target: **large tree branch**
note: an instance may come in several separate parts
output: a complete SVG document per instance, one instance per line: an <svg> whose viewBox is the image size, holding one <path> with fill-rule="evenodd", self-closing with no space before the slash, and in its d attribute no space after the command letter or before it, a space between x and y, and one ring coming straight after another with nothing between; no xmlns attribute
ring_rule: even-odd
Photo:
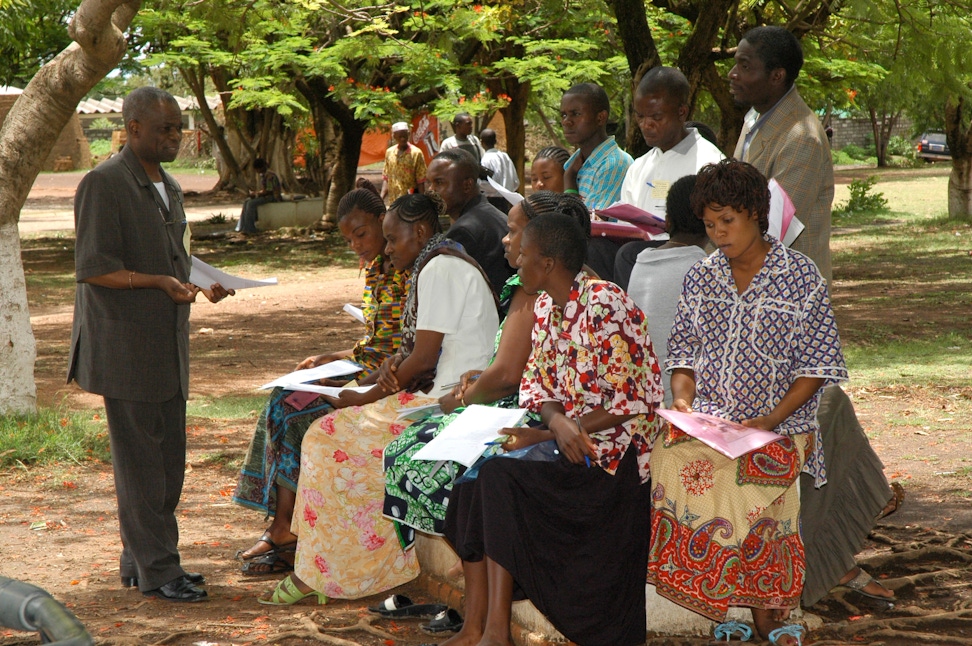
<svg viewBox="0 0 972 646"><path fill-rule="evenodd" d="M0 134L0 225L19 220L19 212L44 161L64 126L75 112L78 103L98 82L122 60L126 50L126 41L124 33L140 6L140 0L83 0L68 29L74 42L38 71L7 115Z"/></svg>

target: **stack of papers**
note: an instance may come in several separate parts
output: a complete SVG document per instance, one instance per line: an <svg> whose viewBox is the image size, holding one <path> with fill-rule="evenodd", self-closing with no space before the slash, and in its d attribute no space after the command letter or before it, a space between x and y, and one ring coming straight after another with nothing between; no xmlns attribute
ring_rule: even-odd
<svg viewBox="0 0 972 646"><path fill-rule="evenodd" d="M304 384L330 378L340 377L357 373L362 371L362 367L352 361L344 360L337 360L313 368L295 371L261 386L260 389L269 389L277 387L282 387L289 390L300 390L291 386Z"/></svg>
<svg viewBox="0 0 972 646"><path fill-rule="evenodd" d="M230 275L205 263L195 256L191 256L191 269L189 282L199 287L207 290L215 283L219 283L223 288L236 290L274 285L278 283L277 278L271 278L259 280L246 279Z"/></svg>
<svg viewBox="0 0 972 646"><path fill-rule="evenodd" d="M692 436L731 459L735 459L749 452L781 439L781 435L760 429L747 427L732 421L702 413L686 413L665 409L659 409L655 411L685 433Z"/></svg>
<svg viewBox="0 0 972 646"><path fill-rule="evenodd" d="M617 202L606 208L594 212L601 217L611 218L632 224L649 234L654 235L664 233L666 229L665 219L630 204Z"/></svg>
<svg viewBox="0 0 972 646"><path fill-rule="evenodd" d="M488 443L495 440L500 436L502 429L519 426L527 412L525 409L505 409L473 404L469 406L450 424L440 431L437 437L413 455L411 459L434 461L453 461L470 468L488 448Z"/></svg>

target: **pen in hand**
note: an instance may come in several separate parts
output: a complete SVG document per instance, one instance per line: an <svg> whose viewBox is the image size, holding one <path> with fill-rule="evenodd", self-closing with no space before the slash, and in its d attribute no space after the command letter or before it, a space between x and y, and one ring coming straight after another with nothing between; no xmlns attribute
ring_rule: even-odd
<svg viewBox="0 0 972 646"><path fill-rule="evenodd" d="M586 465L589 469L591 466L591 462L589 456L585 455L584 457Z"/></svg>

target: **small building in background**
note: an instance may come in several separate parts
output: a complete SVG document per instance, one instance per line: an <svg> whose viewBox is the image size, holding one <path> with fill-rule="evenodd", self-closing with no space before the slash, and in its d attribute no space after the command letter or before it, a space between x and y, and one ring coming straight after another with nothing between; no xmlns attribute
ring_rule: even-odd
<svg viewBox="0 0 972 646"><path fill-rule="evenodd" d="M75 113L62 130L52 150L42 165L42 171L66 171L91 168L91 155L88 141L85 136L77 113ZM22 89L6 86L0 86L0 125L18 98L22 93Z"/></svg>

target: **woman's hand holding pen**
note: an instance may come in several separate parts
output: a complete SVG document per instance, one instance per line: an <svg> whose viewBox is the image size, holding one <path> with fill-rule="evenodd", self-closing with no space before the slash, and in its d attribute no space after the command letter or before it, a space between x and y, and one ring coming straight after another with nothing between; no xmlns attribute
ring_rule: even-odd
<svg viewBox="0 0 972 646"><path fill-rule="evenodd" d="M571 462L575 464L586 463L590 466L590 458L596 458L595 445L579 421L569 419L565 414L557 414L550 421L548 425L554 435L561 453Z"/></svg>
<svg viewBox="0 0 972 646"><path fill-rule="evenodd" d="M454 412L457 408L467 406L470 402L466 402L467 393L472 386L482 373L482 371L475 370L465 372L461 377L460 381L450 392L440 398L439 403L443 411L448 414Z"/></svg>

